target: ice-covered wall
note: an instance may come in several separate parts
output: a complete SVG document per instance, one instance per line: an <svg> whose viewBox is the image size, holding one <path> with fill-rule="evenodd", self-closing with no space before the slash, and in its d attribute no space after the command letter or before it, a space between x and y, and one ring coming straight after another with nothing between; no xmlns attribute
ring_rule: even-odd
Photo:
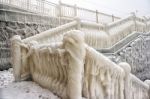
<svg viewBox="0 0 150 99"><path fill-rule="evenodd" d="M0 7L0 53L0 70L2 70L7 69L11 67L10 62L10 38L15 35L20 35L22 39L32 36L36 34L38 34L49 29L56 27L62 24L64 24L70 21L71 20L63 19L64 18L60 19L55 17L43 16L37 14L26 12L21 12L18 10L14 9L11 7L8 8L7 6L3 5L3 7Z"/></svg>
<svg viewBox="0 0 150 99"><path fill-rule="evenodd" d="M10 56L10 38L15 35L19 35L23 38L25 38L39 33L48 29L52 28L52 26L48 25L32 24L24 23L12 22L0 21L0 53L1 51L0 56L0 70L2 69L6 69L10 67L10 62L9 64Z"/></svg>
<svg viewBox="0 0 150 99"><path fill-rule="evenodd" d="M120 51L116 53L115 52L115 57L113 57L113 60L117 62L122 62L120 61L128 62L131 66L132 70L131 70L133 74L134 74L139 78L144 81L144 80L149 79L150 79L150 72L149 74L150 66L150 33L147 33L147 35L141 35L136 39L134 40L130 43Z"/></svg>

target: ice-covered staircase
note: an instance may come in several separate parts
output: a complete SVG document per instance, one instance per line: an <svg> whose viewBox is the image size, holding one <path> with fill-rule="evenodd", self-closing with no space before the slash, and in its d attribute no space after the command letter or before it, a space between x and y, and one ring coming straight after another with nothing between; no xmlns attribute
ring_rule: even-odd
<svg viewBox="0 0 150 99"><path fill-rule="evenodd" d="M125 38L113 46L107 49L104 49L98 50L107 56L115 62L118 63L122 61L127 62L131 65L132 71L132 73L136 75L139 78L144 81L146 79L150 79L150 75L148 71L149 71L150 60L148 59L150 59L149 55L150 51L149 53L150 39L150 34L149 32L147 33L134 33Z"/></svg>
<svg viewBox="0 0 150 99"><path fill-rule="evenodd" d="M129 64L125 63L118 63L120 64L115 63L102 54L97 51L93 48L84 42L84 36L82 33L82 31L70 30L62 36L63 40L56 42L50 42L51 36L52 38L56 31L58 34L60 31L65 30L69 26L73 26L76 22L72 22L66 25L58 27L50 31L50 30L34 36L22 40L19 36L14 36L12 40L12 49L13 64L15 80L19 82L20 81L28 79L30 77L32 77L32 81L36 82L40 85L48 89L60 97L64 98L68 96L71 99L78 99L84 97L84 98L97 99L95 98L102 99L131 99L149 99L149 80L144 82L132 74L131 73L131 69ZM73 89L73 91L69 91Z"/></svg>

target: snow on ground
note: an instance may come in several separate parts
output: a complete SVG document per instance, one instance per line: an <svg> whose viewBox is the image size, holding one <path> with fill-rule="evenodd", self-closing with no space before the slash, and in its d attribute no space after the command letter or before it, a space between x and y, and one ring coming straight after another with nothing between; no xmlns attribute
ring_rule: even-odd
<svg viewBox="0 0 150 99"><path fill-rule="evenodd" d="M30 81L14 82L14 78L12 72L14 71L11 69L7 70L6 72L6 70L4 71L0 71L0 99L60 99L60 98L56 96L48 90L41 87L37 84L34 82Z"/></svg>
<svg viewBox="0 0 150 99"><path fill-rule="evenodd" d="M13 73L13 69L11 68L8 70L0 71L0 88L6 87L8 85L14 81Z"/></svg>

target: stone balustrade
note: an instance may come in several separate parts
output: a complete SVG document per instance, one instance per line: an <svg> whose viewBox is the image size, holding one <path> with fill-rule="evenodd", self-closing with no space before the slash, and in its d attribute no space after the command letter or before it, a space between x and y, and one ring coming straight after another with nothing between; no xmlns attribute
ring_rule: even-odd
<svg viewBox="0 0 150 99"><path fill-rule="evenodd" d="M64 34L63 40L61 42L49 43L43 42L42 44L38 44L39 39L35 39L32 41L27 41L21 40L19 36L12 37L12 50L13 64L15 80L18 81L26 80L27 78L31 77L33 81L37 82L42 86L49 89L51 91L64 99L68 98L71 99L81 99L82 97L94 99L149 99L149 85L141 81L136 77L130 74L131 70L130 65L126 63L117 64L113 62L105 56L98 52L96 50L84 43L84 38L81 31L74 30Z"/></svg>

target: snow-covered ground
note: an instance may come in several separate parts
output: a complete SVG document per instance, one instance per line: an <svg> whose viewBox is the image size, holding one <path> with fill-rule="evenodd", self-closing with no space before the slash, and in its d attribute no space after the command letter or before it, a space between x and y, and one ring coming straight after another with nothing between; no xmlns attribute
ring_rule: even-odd
<svg viewBox="0 0 150 99"><path fill-rule="evenodd" d="M13 71L13 69L8 69L10 70L0 71L0 99L60 99L60 98L56 96L48 90L40 87L39 85L34 82L30 81L24 81L15 83L17 82L14 82L14 78L12 73Z"/></svg>

